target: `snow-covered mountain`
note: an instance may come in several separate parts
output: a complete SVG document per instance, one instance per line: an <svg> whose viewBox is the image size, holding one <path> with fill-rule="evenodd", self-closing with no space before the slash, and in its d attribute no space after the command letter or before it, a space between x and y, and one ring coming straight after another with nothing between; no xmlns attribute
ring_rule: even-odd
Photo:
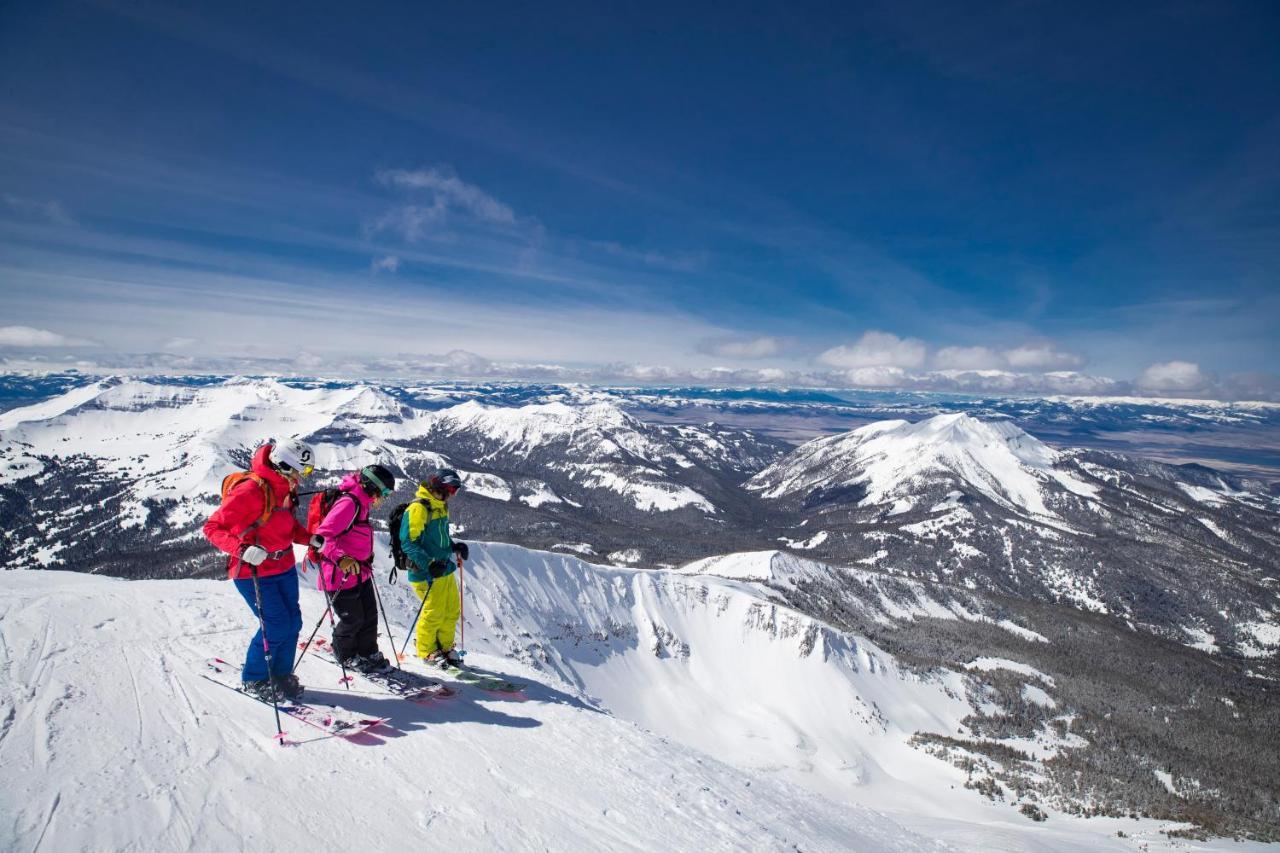
<svg viewBox="0 0 1280 853"><path fill-rule="evenodd" d="M753 477L747 487L772 498L803 494L808 507L856 495L858 505L890 505L892 515L910 510L924 486L946 478L1010 509L1040 516L1054 516L1045 501L1045 488L1050 481L1075 494L1094 498L1096 488L1055 467L1061 455L1008 421L981 421L964 414L939 415L914 424L899 420L878 422L839 436L812 441Z"/></svg>
<svg viewBox="0 0 1280 853"><path fill-rule="evenodd" d="M204 551L191 543L197 525L215 504L223 475L246 463L253 448L272 436L300 435L317 447L318 482L378 460L402 477L404 496L428 470L446 464L462 471L474 509L468 522L472 531L523 529L541 545L582 539L581 529L596 527L592 538L604 553L633 545L635 526L661 516L665 525L696 524L742 503L735 484L782 452L782 447L736 429L645 425L606 400L571 406L558 402L499 409L468 402L433 410L410 407L383 390L361 385L297 387L268 379L235 379L196 386L114 378L80 387L37 404L0 413L0 476L17 491L0 494L0 512L13 521L8 535L0 540L0 558L16 566L58 566L75 550L75 564L119 574L172 574L174 563L187 566ZM89 540L58 522L69 504L84 507L89 527L106 534Z"/></svg>
<svg viewBox="0 0 1280 853"><path fill-rule="evenodd" d="M972 770L955 786L965 801L965 784L1059 797L1064 808L1089 802L1174 816L1207 790L1232 791L1231 827L1253 827L1259 813L1247 783L1197 769L1214 759L1178 740L1179 730L1231 729L1222 753L1257 779L1259 755L1228 752L1272 725L1265 679L1280 677L1279 504L1268 484L1195 465L1175 465L1043 442L1008 421L952 413L912 423L896 418L791 447L759 430L690 418L653 422L621 392L574 388L404 388L250 379L195 382L114 379L76 387L0 414L0 559L10 568L61 568L139 578L216 577L220 560L197 533L223 479L266 437L300 434L317 446L320 482L376 459L406 476L397 503L426 469L445 463L462 471L469 487L455 502L455 531L468 540L497 539L545 551L490 544L469 571L470 642L497 659L522 661L562 694L630 720L686 746L740 757L742 767L779 776L825 796L944 819L926 803L961 807L914 776L929 752ZM1167 694L1190 673L1233 705ZM402 590L389 590L389 602L406 622L417 604ZM1168 728L1147 729L1154 707L1163 707ZM1048 757L1065 745L1082 747L1058 763ZM587 565L569 554L611 562L615 569Z"/></svg>
<svg viewBox="0 0 1280 853"><path fill-rule="evenodd" d="M1061 601L1092 611L1110 613L1179 641L1259 657L1275 653L1280 627L1280 502L1260 483L1234 478L1196 466L1172 466L1096 451L1051 448L1007 421L988 422L952 413L916 423L885 421L803 445L748 480L746 488L777 504L781 517L798 518L779 538L817 558L844 565L860 564L911 577L1039 599Z"/></svg>

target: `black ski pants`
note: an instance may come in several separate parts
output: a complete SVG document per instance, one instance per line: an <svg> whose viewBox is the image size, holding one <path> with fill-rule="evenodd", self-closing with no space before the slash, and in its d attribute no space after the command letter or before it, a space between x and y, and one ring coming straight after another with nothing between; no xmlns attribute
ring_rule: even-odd
<svg viewBox="0 0 1280 853"><path fill-rule="evenodd" d="M377 650L378 612L372 578L370 578L349 589L339 591L333 595L333 607L339 621L334 630L332 644L338 659L344 662L355 655L370 655Z"/></svg>

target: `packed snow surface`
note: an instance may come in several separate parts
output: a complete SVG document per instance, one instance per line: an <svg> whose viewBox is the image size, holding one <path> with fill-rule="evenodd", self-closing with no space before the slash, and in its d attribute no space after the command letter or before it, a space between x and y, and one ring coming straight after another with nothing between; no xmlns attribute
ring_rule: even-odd
<svg viewBox="0 0 1280 853"><path fill-rule="evenodd" d="M240 658L253 618L226 581L125 581L65 572L0 573L0 773L24 786L0 800L0 850L398 850L430 845L450 850L851 850L1130 850L1113 836L1117 826L1139 839L1156 835L1156 821L1086 821L1054 813L1047 824L1031 824L1006 803L992 803L963 788L963 772L906 744L916 730L950 732L971 709L963 700L961 673L915 676L874 645L765 600L749 583L704 575L595 566L566 555L475 542L464 576L468 661L526 682L523 698L464 687L456 698L420 705L385 695L363 679L344 690L335 666L309 656L297 668L313 700L328 700L389 722L354 739L332 739L286 717L289 747L276 745L271 710L200 676L205 657ZM402 640L418 605L409 589L381 585L394 635ZM303 580L303 625L308 631L324 611L322 596Z"/></svg>
<svg viewBox="0 0 1280 853"><path fill-rule="evenodd" d="M200 677L204 657L239 658L247 636L247 611L228 583L215 581L122 581L68 573L9 572L0 576L0 624L6 655L0 711L5 716L0 761L8 789L0 807L0 848L7 850L271 850L275 851L440 849L451 850L581 850L837 849L927 851L950 849L865 808L835 803L768 775L750 774L646 731L548 683L530 682L526 702L475 691L425 706L381 694L364 681L344 691L336 667L310 657L298 669L314 696L390 722L352 740L331 739L285 716L291 747L277 746L271 709ZM308 623L319 613L319 595L308 595ZM485 665L503 665L502 659L473 655Z"/></svg>

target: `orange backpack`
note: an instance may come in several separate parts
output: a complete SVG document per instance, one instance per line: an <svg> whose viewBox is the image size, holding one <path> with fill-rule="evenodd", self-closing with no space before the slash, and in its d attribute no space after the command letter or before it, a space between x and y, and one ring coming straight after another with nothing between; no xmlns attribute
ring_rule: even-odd
<svg viewBox="0 0 1280 853"><path fill-rule="evenodd" d="M262 514L254 526L260 525L266 522L274 510L274 499L272 487L260 476L248 471L237 471L226 476L222 482L221 491L221 502L225 504L229 493L238 485L246 481L252 481L257 483L263 494L264 506Z"/></svg>

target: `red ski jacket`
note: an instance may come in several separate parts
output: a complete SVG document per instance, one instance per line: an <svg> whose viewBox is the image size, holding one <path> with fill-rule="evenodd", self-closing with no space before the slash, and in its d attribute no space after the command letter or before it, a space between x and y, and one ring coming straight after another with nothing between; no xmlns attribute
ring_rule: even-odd
<svg viewBox="0 0 1280 853"><path fill-rule="evenodd" d="M234 486L221 506L213 512L203 527L204 536L218 549L228 554L228 577L234 579L249 578L251 566L240 563L239 554L245 545L257 545L276 555L268 558L257 570L260 577L283 574L296 566L292 544L306 544L310 539L305 527L296 520L292 510L296 499L287 480L273 469L268 460L271 445L264 445L255 452L250 471L265 481L272 490L274 509L266 521L255 527L265 508L262 487L248 478Z"/></svg>

